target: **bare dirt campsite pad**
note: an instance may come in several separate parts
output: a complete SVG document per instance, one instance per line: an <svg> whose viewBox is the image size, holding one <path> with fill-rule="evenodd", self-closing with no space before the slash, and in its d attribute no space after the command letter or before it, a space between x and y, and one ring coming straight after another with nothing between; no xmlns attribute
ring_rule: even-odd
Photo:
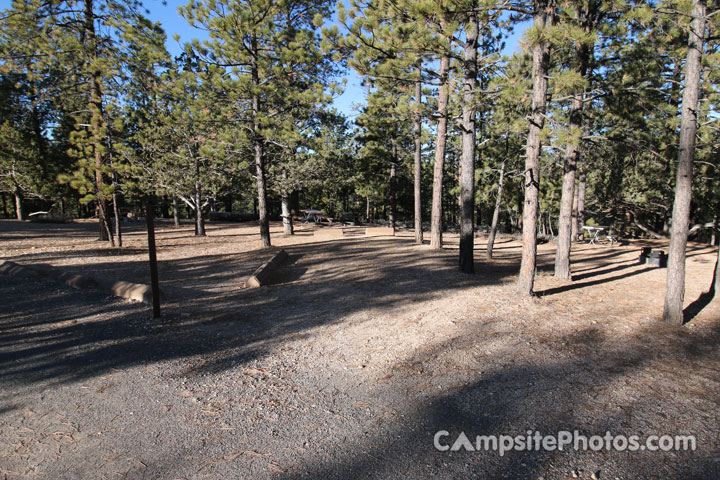
<svg viewBox="0 0 720 480"><path fill-rule="evenodd" d="M636 263L642 241L619 247L579 246L574 252L574 282L558 283L551 276L554 246L541 244L537 299L519 298L514 289L520 245L508 238L498 240L495 261L478 263L476 276L456 272L457 237L442 252L412 244L412 232L398 232L398 237L347 237L319 242L305 226L292 238L282 238L280 225L273 225L274 244L291 255L269 287L242 289L243 280L277 250L260 251L256 224L209 224L207 238L193 238L190 225L177 230L161 224L157 231L161 281L168 298L161 321L152 321L147 305L122 300L99 291L73 289L49 279L0 275L0 478L121 478L196 479L209 478L546 478L720 478L720 301L712 300L682 329L661 328L656 321L662 310L665 271ZM46 225L1 221L0 257L24 264L48 264L73 272L147 284L148 280L143 224L129 227L123 250L110 250L94 240L95 224ZM528 429L551 435L561 430L632 435L693 434L697 439L697 451L648 452L583 451L515 452L439 452L432 442L438 429L456 435L523 435ZM715 251L704 245L689 245L686 304L693 302L710 285Z"/></svg>

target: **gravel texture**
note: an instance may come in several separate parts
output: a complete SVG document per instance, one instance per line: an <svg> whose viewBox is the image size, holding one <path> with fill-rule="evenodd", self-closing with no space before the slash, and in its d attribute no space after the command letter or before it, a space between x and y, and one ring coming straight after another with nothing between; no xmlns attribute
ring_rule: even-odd
<svg viewBox="0 0 720 480"><path fill-rule="evenodd" d="M478 238L476 276L456 272L457 236L448 235L448 246L440 251L414 245L411 231L393 237L355 237L317 242L309 226L300 226L296 237L282 238L280 225L272 224L274 249L260 250L256 224L210 224L207 238L193 238L191 225L175 229L161 222L158 233L161 284L168 297L161 320L152 320L148 305L126 301L94 289L73 289L49 277L0 275L0 479L150 479L309 478L313 479L538 478L662 479L720 478L720 301L701 296L711 282L717 250L702 244L689 245L686 305L694 302L695 317L682 329L660 325L666 271L636 264L641 245L668 249L662 242L636 242L620 247L576 246L573 255L573 282L559 282L552 277L553 244L541 245L536 299L517 296L513 284L519 263L520 244L508 237L498 239L495 261L484 261L484 238ZM0 258L28 265L48 264L61 271L148 284L146 241L141 223L127 228L124 248L113 250L94 240L95 224L48 225L0 221ZM437 430L449 431L448 444L464 431L472 441L476 435L525 435L528 429L546 434L577 430L584 435L695 435L696 451L513 451L501 456L495 451L439 452L432 444ZM268 287L243 289L244 279L281 247L291 255Z"/></svg>

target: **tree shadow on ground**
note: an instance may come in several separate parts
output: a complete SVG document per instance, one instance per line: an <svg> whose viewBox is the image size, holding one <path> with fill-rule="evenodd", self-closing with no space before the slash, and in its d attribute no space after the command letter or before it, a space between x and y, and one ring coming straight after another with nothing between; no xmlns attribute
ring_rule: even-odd
<svg viewBox="0 0 720 480"><path fill-rule="evenodd" d="M715 292L712 287L709 292L704 292L695 300L684 309L683 314L683 323L685 324L689 323L693 319L704 309L711 303L715 296Z"/></svg>
<svg viewBox="0 0 720 480"><path fill-rule="evenodd" d="M555 287L535 292L536 296L547 296L569 291L583 288L607 283L641 274L655 269L651 267L646 267L619 275L588 281ZM632 267L634 265L630 265L622 268L616 268L619 270Z"/></svg>
<svg viewBox="0 0 720 480"><path fill-rule="evenodd" d="M207 369L216 371L236 365L239 360L263 355L275 346L318 325L338 322L360 311L401 309L418 294L425 300L443 297L453 291L513 281L517 268L516 262L477 262L478 275L465 275L456 271L454 251L431 250L415 246L411 238L352 239L285 246L292 259L266 287L259 289L243 289L244 280L263 262L269 259L276 250L262 250L229 255L213 255L160 261L161 286L170 300L164 307L165 324L148 323L145 306L114 300L109 305L107 295L97 291L77 292L60 288L56 298L41 303L19 291L9 292L5 318L0 316L1 361L9 365L6 378L23 383L41 382L51 379L64 382L100 375L109 369L196 355L207 355ZM105 278L149 284L149 271L145 259L65 266L68 273L89 273ZM614 281L643 273L651 269L640 269L621 275L539 291L542 296ZM60 254L52 252L35 256L36 261ZM625 268L619 266L591 274L598 275ZM18 347L29 342L42 343L30 348ZM47 282L43 288L50 290L59 288ZM281 321L277 320L279 311L285 312ZM36 327L25 333L22 326ZM14 282L6 278L8 288Z"/></svg>
<svg viewBox="0 0 720 480"><path fill-rule="evenodd" d="M607 393L633 385L636 379L671 371L675 377L695 376L708 383L703 394L717 399L717 344L720 340L720 326L700 333L648 328L614 339L595 327L553 337L533 338L544 355L530 356L525 339L514 339L512 332L500 333L506 354L502 363L493 363L485 348L498 332L488 331L489 322L467 322L455 338L421 347L408 358L388 367L386 386L365 393L376 400L372 422L348 422L334 427L348 429L322 445L323 452L306 452L284 478L535 478L549 471L561 478L577 467L633 478L718 478L720 465L712 459L718 439L704 437L700 453L657 456L587 452L571 457L561 452L513 452L502 457L493 452L436 452L432 443L436 431L447 430L453 440L461 431L474 435L522 434L529 429L548 434L577 428L582 434L671 432L683 423L656 413L670 402L687 409L689 415L714 408L707 402L690 404L679 386L674 395L636 394L611 404ZM19 408L12 386L46 388L102 375L112 370L177 359L186 359L187 371L179 370L174 375L219 373L265 356L294 340L315 334L314 327L343 322L359 322L360 312L380 314L409 306L416 294L428 301L481 285L514 279L518 265L478 262L480 272L495 272L490 277L457 273L455 252L413 250L411 240L377 239L317 243L286 247L292 260L285 273L293 280L253 290L239 288L240 280L273 252L265 250L234 255L210 255L162 262L165 275L164 288L203 293L193 298L172 297L161 323L150 321L147 306L115 300L98 291L73 291L43 279L38 286L28 279L0 276L0 294L4 301L0 317L0 362L5 393L0 393L0 413ZM105 274L146 270L145 261L102 262L93 267ZM577 284L576 288L609 282L651 270L641 269L625 274ZM463 350L474 360L461 368L452 361ZM509 323L508 318L498 318L497 323Z"/></svg>
<svg viewBox="0 0 720 480"><path fill-rule="evenodd" d="M292 259L266 287L252 290L242 288L245 279L263 262L269 259L277 249L252 251L231 255L209 255L160 261L161 286L170 300L164 307L166 323L160 326L146 322L146 307L115 300L108 306L108 296L100 292L65 291L56 299L42 304L18 291L9 293L6 309L22 320L22 324L38 328L26 333L11 316L0 317L0 345L10 350L2 353L1 360L12 364L8 378L29 383L55 378L67 381L101 374L108 369L187 356L214 354L216 358L207 362L211 370L220 370L236 364L238 358L253 358L285 340L319 325L337 322L360 311L402 309L417 294L425 300L442 297L454 291L512 281L517 271L516 262L478 261L476 275L464 275L456 271L455 251L431 250L414 245L412 237L387 239L346 239L342 241L323 241L285 247ZM69 273L89 273L105 278L149 284L149 270L145 260L121 260L116 261L64 266ZM625 274L539 291L538 295L545 296L638 275L651 269L639 269ZM46 260L62 256L59 252L26 255L23 260ZM578 276L584 278L632 267L622 265ZM600 260L626 253L622 251L607 253L600 251L591 259ZM28 342L42 342L42 346L28 349L8 347ZM77 318L103 318L98 322L71 321ZM278 311L286 312L281 321L267 319L278 317ZM57 353L75 351L75 357ZM44 288L55 289L49 282Z"/></svg>
<svg viewBox="0 0 720 480"><path fill-rule="evenodd" d="M716 479L720 473L720 465L716 458L718 440L713 430L694 431L702 422L689 424L673 418L677 411L686 411L688 407L682 397L643 397L649 393L639 389L622 401L612 400L612 392L637 378L643 379L657 367L663 366L663 372L675 371L673 380L694 375L696 382L703 383L703 372L689 370L685 360L691 357L711 366L718 358L718 351L704 348L693 356L687 350L690 346L715 345L720 339L720 324L706 333L689 335L650 326L620 339L605 337L592 328L564 337L548 339L547 347L553 354L539 363L524 355L487 371L478 357L478 369L462 378L448 381L439 365L473 343L488 338L481 325L464 331L461 336L426 348L393 370L396 399L407 398L413 407L375 425L372 431L363 433L351 430L339 436L345 440L323 445L323 451L333 452L329 459L315 451L311 461L300 461L285 478L362 479L406 478L570 478L572 471L583 470L582 478L589 478L591 473L600 472L600 478L683 478ZM438 451L434 446L435 433L444 430L449 434L441 438L443 445L451 446L463 431L475 446L475 436L525 435L529 431L549 435L577 430L581 435L634 435L691 434L697 437L698 451L648 452L612 451L556 451L511 451L502 456L496 451ZM379 413L395 406L387 400L388 393L369 393L380 400L371 407ZM708 407L719 390L717 382L709 385L701 406ZM427 377L424 388L417 380Z"/></svg>
<svg viewBox="0 0 720 480"><path fill-rule="evenodd" d="M355 313L371 308L378 311L395 309L412 302L412 295L418 293L429 299L484 283L488 279L456 273L454 255L443 253L421 253L408 249L395 250L398 240L351 240L286 247L292 259L289 278L281 283L258 289L243 289L243 283L256 267L272 255L273 249L232 255L214 255L161 262L161 285L170 299L164 307L164 324L150 322L146 306L109 298L99 290L75 291L49 281L26 280L26 290L16 277L1 276L6 302L0 320L0 357L6 381L21 384L44 382L64 383L101 375L111 369L192 356L204 356L208 370L218 371L262 355L283 342L316 326L338 322ZM147 262L120 260L116 262L62 267L70 273L86 272L90 267L92 275L148 283ZM27 291L57 291L38 303L36 295ZM189 291L197 292L194 298L186 297Z"/></svg>
<svg viewBox="0 0 720 480"><path fill-rule="evenodd" d="M609 268L599 269L588 269L581 273L572 275L572 280L575 281L583 280L589 278L610 273L628 269L640 265L637 261L631 261L618 264L614 264L615 266Z"/></svg>
<svg viewBox="0 0 720 480"><path fill-rule="evenodd" d="M708 306L715 296L715 287L717 279L718 266L718 262L720 262L720 256L718 256L713 272L713 276L708 291L703 293L683 310L683 323L687 324L701 312L704 308Z"/></svg>

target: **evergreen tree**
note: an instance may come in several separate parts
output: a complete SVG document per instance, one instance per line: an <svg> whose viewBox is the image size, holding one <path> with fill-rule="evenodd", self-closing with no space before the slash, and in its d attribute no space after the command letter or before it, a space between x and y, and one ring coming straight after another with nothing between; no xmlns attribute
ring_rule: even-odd
<svg viewBox="0 0 720 480"><path fill-rule="evenodd" d="M554 0L537 0L532 3L533 11L533 25L528 35L528 40L532 50L533 62L531 79L532 83L531 108L529 119L529 130L527 140L524 174L524 182L525 196L523 210L523 218L522 255L518 286L521 293L532 294L535 274L537 246L537 225L540 189L540 176L541 132L544 127L550 56L550 36L556 14Z"/></svg>
<svg viewBox="0 0 720 480"><path fill-rule="evenodd" d="M194 48L203 61L222 68L212 81L223 109L222 120L236 125L236 140L231 150L239 152L249 145L252 153L257 190L261 240L264 247L271 246L267 200L268 147L276 141L277 132L290 128L293 111L311 105L320 105L329 102L327 84L334 69L323 50L317 29L330 13L328 1L324 0L285 0L278 2L271 0L241 0L211 1L187 4L181 11L191 24L202 28L209 32L210 39L201 44L196 41Z"/></svg>
<svg viewBox="0 0 720 480"><path fill-rule="evenodd" d="M232 168L242 168L243 164L230 165L229 156L234 144L235 132L217 120L222 114L212 82L218 75L218 67L206 64L189 53L184 54L175 67L164 72L158 78L138 109L137 129L131 139L131 160L138 170L138 175L144 191L169 194L182 200L195 214L195 235L204 237L207 211L219 192L226 188L233 179Z"/></svg>
<svg viewBox="0 0 720 480"><path fill-rule="evenodd" d="M690 218L690 205L692 197L693 164L696 139L698 99L700 95L701 64L706 34L706 20L707 8L705 0L692 0L691 20L688 32L688 47L683 85L682 109L677 162L678 163L672 219L672 232L668 262L667 285L663 315L663 321L681 326L683 322L683 305L685 285L685 262L688 230Z"/></svg>

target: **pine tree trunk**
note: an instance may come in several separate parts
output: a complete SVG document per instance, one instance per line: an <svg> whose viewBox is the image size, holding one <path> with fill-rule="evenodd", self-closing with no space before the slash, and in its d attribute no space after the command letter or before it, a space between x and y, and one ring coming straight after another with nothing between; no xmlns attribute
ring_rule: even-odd
<svg viewBox="0 0 720 480"><path fill-rule="evenodd" d="M500 211L502 203L502 196L504 184L504 179L506 160L503 160L501 164L498 183L498 189L495 207L493 213L492 221L487 244L486 256L489 260L493 258L493 251Z"/></svg>
<svg viewBox="0 0 720 480"><path fill-rule="evenodd" d="M294 229L292 215L290 210L289 201L289 197L287 191L283 190L281 197L281 213L283 221L283 231L284 235L294 235Z"/></svg>
<svg viewBox="0 0 720 480"><path fill-rule="evenodd" d="M16 219L20 221L25 221L22 201L23 197L21 188L17 181L15 165L16 160L14 158L11 163L11 171L10 173L13 184L13 193L15 201L15 209Z"/></svg>
<svg viewBox="0 0 720 480"><path fill-rule="evenodd" d="M263 247L267 248L271 246L269 226L269 220L267 206L267 196L263 152L263 147L260 139L256 135L254 141L254 156L256 171L256 177L258 200L258 209L261 241ZM258 97L254 97L253 103L256 104Z"/></svg>
<svg viewBox="0 0 720 480"><path fill-rule="evenodd" d="M434 161L432 201L431 222L431 247L435 249L442 249L442 220L443 210L442 206L443 186L444 169L448 116L449 84L449 76L448 72L450 60L449 56L443 56L441 60L439 73L440 87L438 98L438 120Z"/></svg>
<svg viewBox="0 0 720 480"><path fill-rule="evenodd" d="M585 219L584 212L586 193L586 167L582 166L579 168L577 191L577 212L576 217L577 241L583 241L584 237L584 232L583 228Z"/></svg>
<svg viewBox="0 0 720 480"><path fill-rule="evenodd" d="M115 220L115 236L117 240L117 246L122 248L122 229L119 206L118 204L116 174L113 170L113 186L112 201Z"/></svg>
<svg viewBox="0 0 720 480"><path fill-rule="evenodd" d="M253 126L252 137L256 175L259 220L261 241L264 248L269 248L271 244L268 213L267 206L267 191L264 160L263 143L259 130L260 130L259 118L260 100L258 95L254 94L252 97L252 104ZM253 57L251 63L251 72L253 85L258 86L260 83L257 61L258 49L257 41L253 36L252 43Z"/></svg>
<svg viewBox="0 0 720 480"><path fill-rule="evenodd" d="M564 157L564 171L560 206L555 267L554 275L559 278L566 279L571 279L570 257L572 240L573 206L575 195L575 187L577 160L580 146L572 139L567 145ZM582 100L576 95L572 102L570 113L570 126L579 128L582 122Z"/></svg>
<svg viewBox="0 0 720 480"><path fill-rule="evenodd" d="M108 210L107 201L98 198L98 216L99 222L100 240L107 241L109 242L110 246L114 246L114 237L112 231L112 227L110 223L110 219L108 214Z"/></svg>
<svg viewBox="0 0 720 480"><path fill-rule="evenodd" d="M122 223L120 220L120 207L118 206L117 193L113 192L112 200L113 206L113 214L115 217L115 237L117 240L117 246L122 248Z"/></svg>
<svg viewBox="0 0 720 480"><path fill-rule="evenodd" d="M477 81L477 51L478 29L477 17L475 11L477 2L473 2L465 28L466 34L463 65L464 75L462 103L462 150L460 162L461 172L460 185L461 189L460 198L461 207L459 261L460 272L469 273L474 273L474 240L475 188L476 127L475 112L474 106Z"/></svg>
<svg viewBox="0 0 720 480"><path fill-rule="evenodd" d="M15 205L16 219L20 221L25 221L24 214L22 203L23 200L21 191L20 191L19 187L15 186L14 193L15 201Z"/></svg>
<svg viewBox="0 0 720 480"><path fill-rule="evenodd" d="M526 149L524 180L524 191L522 253L521 264L518 282L519 291L524 294L531 295L533 291L536 263L540 175L541 131L544 126L548 83L547 78L549 65L550 47L545 39L533 46L532 89L530 121ZM545 0L535 2L536 8L533 21L533 27L544 31L552 25L553 19L552 6Z"/></svg>
<svg viewBox="0 0 720 480"><path fill-rule="evenodd" d="M397 205L397 144L396 139L392 138L391 141L391 158L392 156L389 181L389 222L391 227L395 230L397 218L396 219L397 213L396 211Z"/></svg>
<svg viewBox="0 0 720 480"><path fill-rule="evenodd" d="M370 223L370 212L371 214L370 207L370 201L369 196L366 196L366 222L369 223Z"/></svg>
<svg viewBox="0 0 720 480"><path fill-rule="evenodd" d="M574 189L572 212L571 238L571 242L576 243L578 240L578 186L576 185Z"/></svg>
<svg viewBox="0 0 720 480"><path fill-rule="evenodd" d="M422 138L422 122L421 107L422 85L419 79L415 85L415 99L417 104L414 119L414 214L415 244L423 244L422 214L421 195L422 169Z"/></svg>
<svg viewBox="0 0 720 480"><path fill-rule="evenodd" d="M285 236L294 235L294 228L292 214L290 206L290 196L286 188L283 188L281 192L281 215L283 223L283 232ZM287 185L287 173L284 168L282 171L282 180L284 185ZM348 211L346 207L344 211Z"/></svg>
<svg viewBox="0 0 720 480"><path fill-rule="evenodd" d="M179 211L178 199L176 195L173 195L172 206L173 217L174 225L175 229L180 227Z"/></svg>
<svg viewBox="0 0 720 480"><path fill-rule="evenodd" d="M560 212L558 216L558 226L557 249L555 253L555 277L569 280L571 276L570 265L570 253L573 241L573 230L577 231L577 222L573 215L573 204L575 200L575 179L582 138L571 139L565 150L563 183L562 184L562 194L560 198ZM582 132L587 122L583 121L583 100L584 92L575 92L570 107L570 128L572 137L573 131ZM577 71L583 79L587 76L590 59L590 47L584 43L577 49L578 65ZM581 14L577 6L576 18L580 19Z"/></svg>
<svg viewBox="0 0 720 480"><path fill-rule="evenodd" d="M563 177L563 195L561 199L561 207L558 222L558 248L555 261L555 275L561 278L570 278L570 253L573 243L578 242L578 233L582 231L579 222L579 185L575 185L581 150L580 146L581 138L576 145L570 143L565 153L565 174L571 176L573 181L572 187L573 191L570 210L569 240L565 224L567 214L565 177ZM590 115L582 115L584 106L582 101L578 106L575 101L581 99L576 95L570 107L570 126L581 130L584 137L590 134ZM584 78L592 77L591 64L593 57L593 47L586 45L581 45L577 50L578 62L578 73ZM583 180L577 183L582 184L583 208L585 203L585 181L583 172ZM589 97L591 88L588 81L583 97ZM575 18L581 20L582 13L576 5ZM585 21L585 30L589 35L591 27ZM571 158L571 147L576 147L574 154ZM564 258L558 259L559 255ZM575 110L576 106L579 110Z"/></svg>
<svg viewBox="0 0 720 480"><path fill-rule="evenodd" d="M84 21L84 38L89 52L89 62L90 70L88 79L89 85L89 97L90 125L95 164L95 182L98 212L100 239L109 241L110 245L114 247L114 239L109 221L104 189L104 180L102 170L102 142L103 114L101 80L102 73L98 69L96 65L96 37L94 20L95 20L93 0L85 0Z"/></svg>
<svg viewBox="0 0 720 480"><path fill-rule="evenodd" d="M564 173L562 186L561 203L558 222L558 233L554 275L559 278L566 279L571 279L571 270L570 259L572 243L575 241L577 233L577 211L575 186L577 167L579 159L582 138L573 139L573 131L585 133L584 128L589 126L588 121L583 119L584 99L584 91L574 93L569 114L569 124L571 131L571 138L566 148L564 159ZM577 49L578 64L577 71L581 78L587 78L589 68L591 47L583 42ZM580 7L576 5L575 16L576 20L581 21L584 14L580 11ZM585 32L589 34L589 27L586 22Z"/></svg>
<svg viewBox="0 0 720 480"><path fill-rule="evenodd" d="M672 219L672 229L668 259L667 284L663 316L663 321L677 325L683 325L683 305L685 289L685 263L692 191L693 164L697 121L696 115L700 86L701 61L705 31L705 15L706 9L705 0L693 0L692 20L689 35L685 74L678 156L678 165Z"/></svg>
<svg viewBox="0 0 720 480"><path fill-rule="evenodd" d="M719 246L716 260L716 264L714 274L714 279L712 287L712 293L716 293L720 291L720 248Z"/></svg>
<svg viewBox="0 0 720 480"><path fill-rule="evenodd" d="M196 178L194 190L195 218L195 236L206 236L204 214L203 216L202 197L202 189L200 181L200 168L199 161L195 158L195 172Z"/></svg>

